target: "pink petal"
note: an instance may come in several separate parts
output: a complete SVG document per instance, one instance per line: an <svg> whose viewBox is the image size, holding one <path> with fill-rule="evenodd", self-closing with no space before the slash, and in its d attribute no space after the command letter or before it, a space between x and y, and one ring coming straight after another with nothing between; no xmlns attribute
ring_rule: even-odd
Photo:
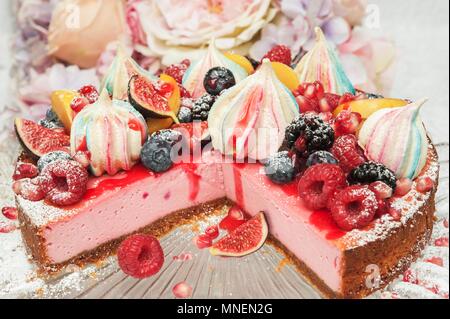
<svg viewBox="0 0 450 319"><path fill-rule="evenodd" d="M346 20L340 17L337 17L330 19L323 24L322 28L328 40L338 45L343 43L347 41L350 37L351 31L350 25L348 24Z"/></svg>

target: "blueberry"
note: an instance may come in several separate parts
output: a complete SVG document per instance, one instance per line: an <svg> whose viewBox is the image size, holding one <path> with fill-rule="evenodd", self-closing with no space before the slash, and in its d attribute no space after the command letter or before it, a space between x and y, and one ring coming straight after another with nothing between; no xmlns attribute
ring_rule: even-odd
<svg viewBox="0 0 450 319"><path fill-rule="evenodd" d="M144 145L141 151L141 160L144 166L155 172L159 173L164 172L168 170L172 167L173 163L173 156L175 156L172 151L173 148L177 143L182 141L182 136L179 132L171 130L162 130L152 135L148 141Z"/></svg>
<svg viewBox="0 0 450 319"><path fill-rule="evenodd" d="M265 172L269 179L271 179L274 183L279 184L285 184L289 183L293 181L295 177L295 169L293 161L289 156L288 151L284 151L276 154L267 160L265 164Z"/></svg>
<svg viewBox="0 0 450 319"><path fill-rule="evenodd" d="M191 108L185 107L182 106L179 111L178 116L180 123L189 123L193 121L193 113Z"/></svg>
<svg viewBox="0 0 450 319"><path fill-rule="evenodd" d="M217 96L221 94L225 90L235 85L236 83L235 77L231 71L223 67L216 67L209 70L206 75L204 79L204 86L206 91L213 96Z"/></svg>
<svg viewBox="0 0 450 319"><path fill-rule="evenodd" d="M61 128L65 127L63 125L56 114L52 109L48 109L46 113L46 117L43 119L39 121L39 124L44 127L51 129Z"/></svg>
<svg viewBox="0 0 450 319"><path fill-rule="evenodd" d="M330 152L324 151L319 151L312 153L308 158L306 163L307 167L310 167L319 164L337 164L339 163L337 159Z"/></svg>
<svg viewBox="0 0 450 319"><path fill-rule="evenodd" d="M53 162L59 160L72 160L71 156L67 153L63 151L55 151L46 154L39 159L37 163L38 170L41 171L48 165Z"/></svg>

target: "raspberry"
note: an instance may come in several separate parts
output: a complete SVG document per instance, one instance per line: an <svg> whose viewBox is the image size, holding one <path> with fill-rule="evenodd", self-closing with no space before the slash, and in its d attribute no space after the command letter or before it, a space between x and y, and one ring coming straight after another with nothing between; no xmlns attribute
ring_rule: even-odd
<svg viewBox="0 0 450 319"><path fill-rule="evenodd" d="M343 171L338 165L328 164L318 164L320 165L315 165L307 169L301 178L298 187L300 196L310 208L315 210L319 209L326 208L331 197L333 197L337 190L343 189L346 185L346 177Z"/></svg>
<svg viewBox="0 0 450 319"><path fill-rule="evenodd" d="M286 46L282 45L278 45L273 48L265 55L263 59L268 59L272 62L279 62L287 65L290 66L292 61L292 55L291 50Z"/></svg>
<svg viewBox="0 0 450 319"><path fill-rule="evenodd" d="M17 181L13 184L13 191L17 194L30 201L39 201L44 199L45 197L56 185L54 181L51 177L39 175L33 179L25 179Z"/></svg>
<svg viewBox="0 0 450 319"><path fill-rule="evenodd" d="M74 204L80 201L84 195L86 191L88 179L88 174L85 168L76 161L58 160L46 166L41 175L52 180L53 180L54 186L46 195L47 199L54 204L60 206L66 206Z"/></svg>
<svg viewBox="0 0 450 319"><path fill-rule="evenodd" d="M339 161L341 166L345 172L349 172L353 169L366 162L366 159L361 148L358 145L356 136L352 135L345 135L338 138L332 147L331 152Z"/></svg>
<svg viewBox="0 0 450 319"><path fill-rule="evenodd" d="M16 166L12 179L16 181L21 179L28 178L33 178L37 176L38 174L38 168L34 165L30 163L18 163Z"/></svg>
<svg viewBox="0 0 450 319"><path fill-rule="evenodd" d="M330 210L334 219L340 228L349 231L367 226L374 218L378 209L378 203L375 195L368 187L356 185L348 187L337 194L331 204Z"/></svg>
<svg viewBox="0 0 450 319"><path fill-rule="evenodd" d="M158 240L154 237L150 235L137 234L129 237L124 241L121 244L118 250L118 259L119 265L123 272L135 278L140 279L146 278L154 275L160 271L164 263L164 253Z"/></svg>
<svg viewBox="0 0 450 319"><path fill-rule="evenodd" d="M99 94L96 88L92 85L86 85L88 86L83 86L78 92L84 97L86 98L89 104L93 104L94 103L98 100L99 96Z"/></svg>
<svg viewBox="0 0 450 319"><path fill-rule="evenodd" d="M413 181L407 178L403 178L398 180L397 181L396 185L397 184L395 192L395 196L402 197L406 195L411 191L413 183Z"/></svg>
<svg viewBox="0 0 450 319"><path fill-rule="evenodd" d="M333 124L336 136L341 136L349 134L354 134L357 132L359 127L362 122L362 116L358 113L348 111L344 110L336 117Z"/></svg>
<svg viewBox="0 0 450 319"><path fill-rule="evenodd" d="M3 207L2 210L1 210L4 217L11 220L16 220L18 217L17 208L15 207Z"/></svg>
<svg viewBox="0 0 450 319"><path fill-rule="evenodd" d="M245 224L245 219L244 214L243 214L241 209L237 206L232 206L234 207L231 207L226 217L221 221L219 225L220 229L226 230L226 231L230 232L242 225L244 222Z"/></svg>
<svg viewBox="0 0 450 319"><path fill-rule="evenodd" d="M422 177L417 180L417 190L421 193L425 194L434 189L434 184L433 180L429 177Z"/></svg>
<svg viewBox="0 0 450 319"><path fill-rule="evenodd" d="M168 75L175 79L179 84L181 84L185 73L190 66L191 64L190 60L187 59L182 61L182 62L178 64L174 64L166 68L164 72L164 74Z"/></svg>

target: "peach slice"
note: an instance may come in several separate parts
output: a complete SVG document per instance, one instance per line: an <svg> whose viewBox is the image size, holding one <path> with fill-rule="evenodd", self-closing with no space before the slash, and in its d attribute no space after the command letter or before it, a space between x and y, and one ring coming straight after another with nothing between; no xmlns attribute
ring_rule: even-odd
<svg viewBox="0 0 450 319"><path fill-rule="evenodd" d="M234 62L239 65L246 70L249 75L254 73L254 71L255 71L251 62L245 57L244 56L228 52L224 54L228 59Z"/></svg>
<svg viewBox="0 0 450 319"><path fill-rule="evenodd" d="M300 83L299 79L297 75L292 68L282 63L276 62L271 62L273 70L274 70L278 78L290 91L294 91L295 90L299 87Z"/></svg>
<svg viewBox="0 0 450 319"><path fill-rule="evenodd" d="M364 120L370 117L374 113L379 110L389 108L402 107L410 104L406 101L401 99L394 99L385 98L381 99L368 99L358 100L342 104L334 112L335 117L344 110L350 110L357 113L361 114Z"/></svg>
<svg viewBox="0 0 450 319"><path fill-rule="evenodd" d="M79 95L76 91L66 90L58 90L51 93L51 101L52 109L56 114L60 120L63 124L67 132L70 132L73 120L76 114L72 109L70 105L73 99Z"/></svg>
<svg viewBox="0 0 450 319"><path fill-rule="evenodd" d="M160 79L162 82L170 84L173 88L172 94L171 95L168 99L168 103L170 108L172 112L176 115L178 114L181 106L181 96L180 89L178 84L174 78L170 76L165 74L160 74Z"/></svg>

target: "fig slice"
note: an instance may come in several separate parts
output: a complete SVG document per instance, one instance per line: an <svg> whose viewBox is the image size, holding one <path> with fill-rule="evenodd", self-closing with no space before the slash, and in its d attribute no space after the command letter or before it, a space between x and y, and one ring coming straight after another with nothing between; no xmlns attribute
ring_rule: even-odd
<svg viewBox="0 0 450 319"><path fill-rule="evenodd" d="M215 256L236 257L240 257L248 255L260 249L266 241L268 234L268 227L264 215L264 213L260 212L251 219L240 226L218 241L209 249L211 254Z"/></svg>

